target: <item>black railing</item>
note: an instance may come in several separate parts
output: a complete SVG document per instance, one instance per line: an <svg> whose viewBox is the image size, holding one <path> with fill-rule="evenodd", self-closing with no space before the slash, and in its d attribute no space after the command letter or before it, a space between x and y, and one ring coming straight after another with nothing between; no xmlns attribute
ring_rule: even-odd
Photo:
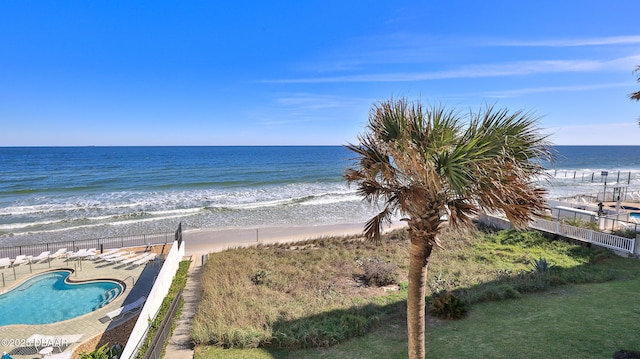
<svg viewBox="0 0 640 359"><path fill-rule="evenodd" d="M170 306L168 311L162 321L159 328L146 352L143 357L143 359L159 359L162 357L162 353L168 337L170 334L173 320L181 299L182 293L182 288L174 298Z"/></svg>
<svg viewBox="0 0 640 359"><path fill-rule="evenodd" d="M178 248L181 248L182 244L182 229L181 222L180 222L176 231L175 236L175 241L179 242L178 243Z"/></svg>
<svg viewBox="0 0 640 359"><path fill-rule="evenodd" d="M69 251L76 251L80 249L84 249L95 248L101 251L108 249L163 244L173 242L174 238L174 233L161 233L157 234L144 234L116 237L92 239L34 244L30 244L8 247L0 247L0 258L8 257L13 258L19 255L27 255L36 256L43 252L48 251L52 253L60 249L66 248Z"/></svg>
<svg viewBox="0 0 640 359"><path fill-rule="evenodd" d="M568 178L576 182L603 183L610 182L630 184L631 180L636 178L637 175L632 175L631 171L624 172L618 171L585 172L564 170L559 172L555 169L554 174L554 178Z"/></svg>

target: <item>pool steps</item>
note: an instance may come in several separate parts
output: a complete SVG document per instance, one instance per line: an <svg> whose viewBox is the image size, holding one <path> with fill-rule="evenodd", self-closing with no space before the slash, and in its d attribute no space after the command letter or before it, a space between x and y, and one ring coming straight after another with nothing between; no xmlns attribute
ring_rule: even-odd
<svg viewBox="0 0 640 359"><path fill-rule="evenodd" d="M108 290L104 293L101 296L101 303L93 310L99 309L105 306L110 303L121 294L121 289L120 287L116 287Z"/></svg>

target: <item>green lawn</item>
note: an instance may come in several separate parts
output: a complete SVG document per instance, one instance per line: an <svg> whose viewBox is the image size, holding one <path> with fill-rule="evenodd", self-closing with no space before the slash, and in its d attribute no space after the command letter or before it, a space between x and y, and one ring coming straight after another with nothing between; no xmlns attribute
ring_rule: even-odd
<svg viewBox="0 0 640 359"><path fill-rule="evenodd" d="M640 278L595 284L569 285L553 289L549 292L525 295L519 299L474 304L467 318L459 321L432 323L427 332L427 358L599 358L612 358L615 352L622 349L640 350L640 304L637 297L640 292ZM209 347L198 347L195 358L406 358L406 334L403 319L396 318L368 335L348 341L326 349L287 351L271 349L256 349L228 350ZM640 272L640 262L628 259L630 265Z"/></svg>

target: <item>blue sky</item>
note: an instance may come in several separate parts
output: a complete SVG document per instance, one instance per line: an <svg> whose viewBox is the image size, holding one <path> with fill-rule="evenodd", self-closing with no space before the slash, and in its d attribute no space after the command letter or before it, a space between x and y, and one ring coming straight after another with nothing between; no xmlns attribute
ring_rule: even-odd
<svg viewBox="0 0 640 359"><path fill-rule="evenodd" d="M373 103L393 97L419 99L426 104L440 103L466 110L488 105L533 111L541 117L540 125L556 144L606 145L615 144L640 145L640 103L630 101L626 95L640 88L632 71L640 62L640 29L637 18L640 8L638 0L488 1L228 1L0 1L0 146L71 145L338 145L357 140Z"/></svg>

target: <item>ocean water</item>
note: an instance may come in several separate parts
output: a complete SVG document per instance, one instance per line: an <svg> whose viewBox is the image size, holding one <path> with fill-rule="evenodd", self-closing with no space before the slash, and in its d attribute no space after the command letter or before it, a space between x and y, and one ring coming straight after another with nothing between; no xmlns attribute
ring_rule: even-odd
<svg viewBox="0 0 640 359"><path fill-rule="evenodd" d="M180 221L186 229L206 228L221 229L356 223L368 220L376 211L361 200L342 178L343 171L351 164L352 154L342 146L303 147L84 147L0 148L0 245L174 231ZM599 192L605 178L610 186L618 182L634 190L640 189L640 146L558 146L557 161L548 165L549 178L540 181L549 191L550 198ZM609 173L606 178L600 176L605 169Z"/></svg>

